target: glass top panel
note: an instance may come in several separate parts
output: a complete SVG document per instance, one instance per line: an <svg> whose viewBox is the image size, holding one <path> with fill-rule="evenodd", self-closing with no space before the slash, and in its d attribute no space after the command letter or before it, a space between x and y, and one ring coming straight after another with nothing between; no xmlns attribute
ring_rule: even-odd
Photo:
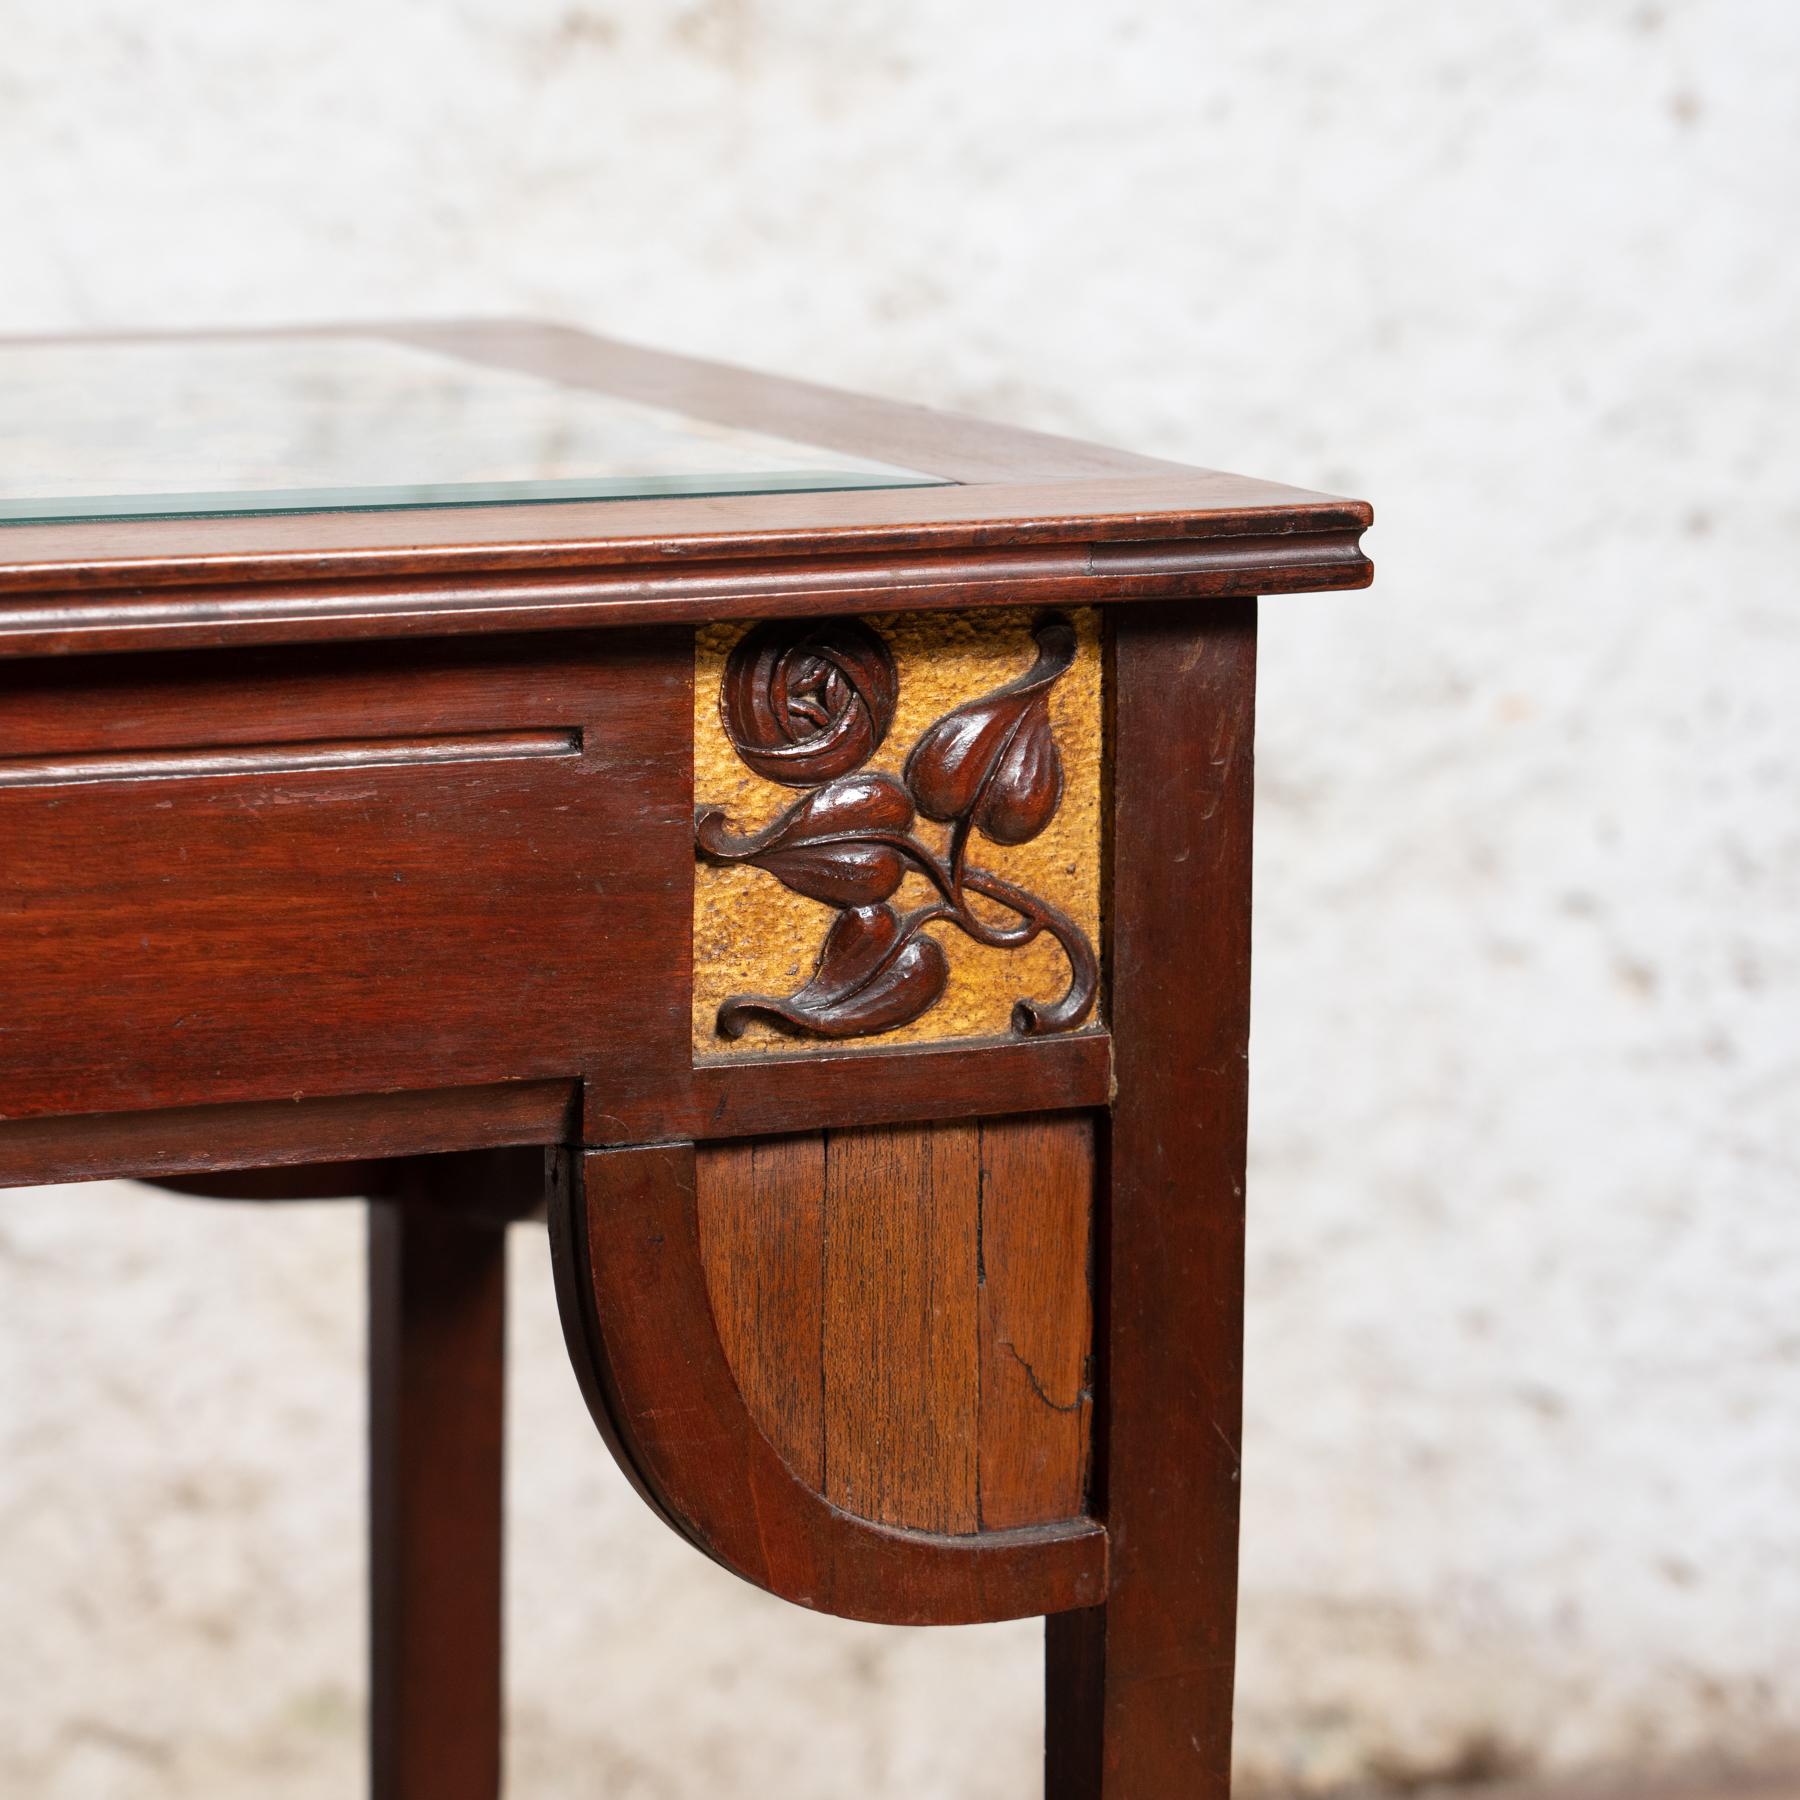
<svg viewBox="0 0 1800 1800"><path fill-rule="evenodd" d="M0 524L936 485L932 476L380 338L297 337L0 346Z"/></svg>

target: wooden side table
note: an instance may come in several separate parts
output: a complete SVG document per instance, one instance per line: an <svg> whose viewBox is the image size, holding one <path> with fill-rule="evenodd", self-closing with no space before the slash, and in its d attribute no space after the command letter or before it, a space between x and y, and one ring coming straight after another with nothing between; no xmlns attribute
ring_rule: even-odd
<svg viewBox="0 0 1800 1800"><path fill-rule="evenodd" d="M904 1625L1047 1615L1047 1791L1146 1800L1228 1791L1237 1533L1255 595L1366 584L1365 505L635 350L561 329L507 324L0 345L7 446L0 504L0 1183L130 1176L247 1199L302 1193L370 1197L373 1791L470 1800L499 1791L503 1227L547 1208L567 1347L599 1430L652 1511L725 1568L803 1606Z"/></svg>

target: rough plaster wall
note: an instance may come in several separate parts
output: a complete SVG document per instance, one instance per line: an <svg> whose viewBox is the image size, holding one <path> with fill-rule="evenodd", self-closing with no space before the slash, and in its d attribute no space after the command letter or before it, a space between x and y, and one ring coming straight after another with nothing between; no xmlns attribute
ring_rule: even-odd
<svg viewBox="0 0 1800 1800"><path fill-rule="evenodd" d="M1794 1100L1800 1077L1800 827L1795 600L1800 9L1787 0L1145 5L657 5L315 0L309 7L0 0L0 327L19 330L474 310L525 311L1377 499L1377 590L1265 608L1241 1741L1246 1771L1320 1786L1349 1771L1773 1752L1800 1732L1800 1349ZM83 1796L354 1792L359 1693L359 1228L350 1208L254 1217L130 1190L12 1196L0 1223L0 1792ZM995 1795L1033 1791L1035 1631L885 1634L779 1609L679 1549L608 1470L561 1363L541 1246L518 1236L511 1611L515 1792L524 1795Z"/></svg>

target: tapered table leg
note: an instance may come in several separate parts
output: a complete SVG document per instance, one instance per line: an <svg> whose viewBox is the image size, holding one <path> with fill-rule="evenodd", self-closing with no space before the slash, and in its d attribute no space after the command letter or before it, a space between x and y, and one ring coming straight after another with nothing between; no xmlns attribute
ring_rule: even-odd
<svg viewBox="0 0 1800 1800"><path fill-rule="evenodd" d="M409 1199L372 1201L369 1207L369 1358L371 1657L371 1790L375 1800L495 1800L500 1790L501 1730L502 1441L505 1307L505 1224L432 1204L428 1178Z"/></svg>
<svg viewBox="0 0 1800 1800"><path fill-rule="evenodd" d="M1251 767L1256 602L1234 599L1201 609L1119 608L1115 642L1113 1021L1116 1083L1098 1258L1102 1404L1098 1502L1111 1540L1111 1588L1106 1605L1049 1620L1046 1755L1049 1800L1221 1800L1229 1793L1237 1573L1247 1039L1249 1020Z"/></svg>

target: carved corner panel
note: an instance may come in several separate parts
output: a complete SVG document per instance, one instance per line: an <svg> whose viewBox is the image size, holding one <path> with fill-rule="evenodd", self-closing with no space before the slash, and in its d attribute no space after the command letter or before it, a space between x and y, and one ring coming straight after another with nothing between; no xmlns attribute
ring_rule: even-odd
<svg viewBox="0 0 1800 1800"><path fill-rule="evenodd" d="M889 1044L1069 1032L1095 1020L1099 1001L1100 845L1103 765L1100 625L1092 609L998 611L706 627L697 634L695 745L696 836L694 1050L701 1057L867 1039Z"/></svg>

